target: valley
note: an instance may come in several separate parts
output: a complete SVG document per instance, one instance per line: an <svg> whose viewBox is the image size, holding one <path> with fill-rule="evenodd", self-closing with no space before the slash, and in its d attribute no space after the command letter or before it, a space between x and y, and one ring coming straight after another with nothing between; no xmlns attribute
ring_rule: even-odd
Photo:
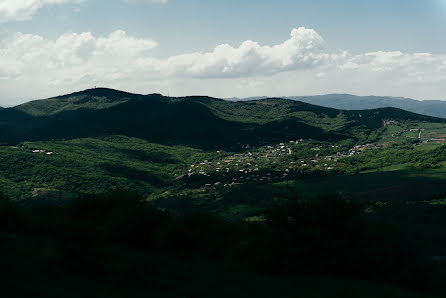
<svg viewBox="0 0 446 298"><path fill-rule="evenodd" d="M81 265L95 269L94 254L106 257L114 253L116 242L125 245L122 255L129 258L133 249L150 251L147 262L158 252L168 260L172 254L181 259L182 250L170 243L178 240L191 258L202 251L219 264L223 257L250 276L245 283L250 283L260 274L259 263L265 262L267 272L290 272L308 277L327 273L348 278L354 272L370 280L412 289L406 282L405 269L397 264L398 258L423 259L420 264L431 264L433 260L440 260L433 270L444 270L442 257L446 252L446 235L442 226L445 212L446 148L443 144L446 133L446 120L416 114L393 108L357 111L336 110L283 99L269 99L244 102L231 102L205 97L172 98L159 95L138 95L107 89L93 89L61 97L33 102L1 111L0 188L2 196L15 205L19 213L0 208L20 224L8 227L14 235L22 235L16 226L48 236L48 247L62 235L81 237L75 249L61 248L63 253L89 253ZM421 239L430 247L416 253L398 245L410 248ZM297 246L302 254L321 259L311 265L294 253ZM335 265L327 264L326 245L342 246L344 250L334 249L329 255ZM350 258L363 258L356 267L341 269L338 264L353 264ZM385 249L384 244L396 237L405 239ZM188 259L188 266L207 266L205 262ZM384 260L366 261L379 250ZM221 270L222 278L234 278L228 269ZM63 231L58 229L59 219L68 222ZM38 267L46 257L40 254L35 261ZM178 261L164 261L174 269ZM32 238L25 236L24 241L37 245ZM30 221L23 221L22 213L29 214ZM224 244L215 235L229 238ZM287 268L288 261L298 267ZM249 251L253 259L243 257ZM20 258L20 253L15 251L14 258ZM407 265L420 266L406 260ZM98 246L91 251L90 243ZM383 273L392 272L392 278ZM145 277L153 279L152 272ZM312 239L317 233L321 238ZM350 230L357 225L358 231ZM362 268L376 266L369 270Z"/></svg>
<svg viewBox="0 0 446 298"><path fill-rule="evenodd" d="M304 196L318 194L307 181L317 179L323 181L340 180L335 187L319 188L319 193L343 193L347 196L377 191L366 182L353 185L362 185L360 190L350 191L350 181L360 174L370 175L374 171L384 172L386 167L424 173L431 168L433 182L441 175L444 152L443 142L446 135L446 121L393 109L354 111L342 111L314 106L290 100L271 99L242 102L228 102L211 98L166 98L159 95L145 96L98 88L56 98L32 102L2 111L0 115L0 125L5 133L1 137L4 143L0 148L0 186L4 195L12 199L30 199L35 188L80 195L91 194L104 194L112 190L132 190L154 202L191 200L199 205L213 197L218 201L233 189L248 187L270 188L280 192L292 185L300 185L297 191ZM259 198L259 206L250 206L259 211L266 204ZM158 120L166 123L154 125Z"/></svg>
<svg viewBox="0 0 446 298"><path fill-rule="evenodd" d="M320 1L87 0L0 0L0 298L321 298L446 298L446 38L446 0L416 1Z"/></svg>

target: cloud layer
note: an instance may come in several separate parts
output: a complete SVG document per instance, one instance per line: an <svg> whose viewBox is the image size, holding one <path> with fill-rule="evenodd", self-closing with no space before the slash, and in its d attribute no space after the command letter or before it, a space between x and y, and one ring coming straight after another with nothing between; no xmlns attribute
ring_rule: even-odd
<svg viewBox="0 0 446 298"><path fill-rule="evenodd" d="M159 92L179 95L204 94L221 97L262 95L277 96L340 92L446 99L446 55L435 55L427 53L373 52L354 55L344 51L333 53L326 51L324 39L314 30L301 27L292 30L289 39L276 45L264 45L248 40L235 47L228 44L223 44L208 52L199 52L173 56L163 59L153 57L150 50L159 45L154 40L137 38L119 30L102 37L95 37L90 32L65 34L53 41L38 35L17 33L0 42L0 90L8 102L0 101L0 105L17 103L28 99L61 94L98 85L123 89L136 92ZM63 1L51 0L47 1L53 3Z"/></svg>

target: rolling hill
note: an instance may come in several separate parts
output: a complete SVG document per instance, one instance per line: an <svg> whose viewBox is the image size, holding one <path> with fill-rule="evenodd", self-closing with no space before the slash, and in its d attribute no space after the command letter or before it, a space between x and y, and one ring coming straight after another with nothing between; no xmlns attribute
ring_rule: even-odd
<svg viewBox="0 0 446 298"><path fill-rule="evenodd" d="M259 200L259 193L268 194L275 188L263 182L281 182L288 176L297 179L308 176L347 174L403 163L423 163L420 167L443 161L443 153L435 151L425 153L415 149L416 144L423 144L422 148L435 148L441 145L437 139L444 138L446 120L417 114L394 108L354 111L337 110L288 99L270 99L236 102L207 97L192 97L170 98L158 94L140 95L114 90L97 88L49 99L34 101L0 111L0 186L4 194L12 198L29 198L36 189L60 190L69 194L104 193L111 189L131 189L145 196L157 199L172 198L175 205L202 202L206 208L233 215L244 216L268 204L272 195ZM230 184L249 175L250 182L243 191L218 191L214 197L225 198L219 201L203 200L194 189L215 184ZM326 156L347 155L355 151L354 147L364 143L380 149L397 141L402 143L393 149L372 151L362 158L338 163L326 160ZM310 183L306 183L302 192L312 196L321 191L311 191ZM419 132L409 131L415 127L423 128L424 143L419 137ZM335 183L328 191L337 193L339 183ZM440 160L429 158L434 155L441 156ZM368 190L367 183L362 182L364 191ZM248 171L257 171L255 178ZM298 167L302 162L307 168ZM394 123L385 127L384 123ZM222 164L226 165L223 173Z"/></svg>
<svg viewBox="0 0 446 298"><path fill-rule="evenodd" d="M407 98L397 97L362 96L358 96L347 94L327 94L329 95L311 96L301 96L285 97L285 98L299 101L321 106L344 110L355 110L376 109L380 108L393 107L420 114L443 118L446 118L446 101L436 100L427 100L421 101ZM266 97L251 97L243 99L233 98L228 100L235 101L240 100L245 101L264 99Z"/></svg>
<svg viewBox="0 0 446 298"><path fill-rule="evenodd" d="M24 141L33 141L119 135L141 138L152 142L164 144L178 144L204 148L223 147L235 150L243 144L260 145L288 139L310 138L320 140L362 139L381 126L384 120L409 120L442 122L440 119L420 115L394 108L386 108L362 111L346 111L322 107L290 99L266 99L254 101L233 102L207 97L185 97L177 98L165 97L159 94L143 95L133 94L115 90L98 88L49 99L34 101L0 111L0 128L2 132L0 143L13 144Z"/></svg>
<svg viewBox="0 0 446 298"><path fill-rule="evenodd" d="M409 294L421 280L430 293L444 293L443 286L443 267L431 267L433 258L446 253L446 235L444 228L446 207L444 182L446 178L446 120L391 108L359 110L343 110L319 106L296 100L273 98L236 102L207 97L165 97L159 94L143 95L98 88L34 102L0 110L0 228L7 231L2 264L6 264L5 279L14 293L44 285L43 280L65 277L61 292L71 287L104 296L102 288L116 291L108 285L98 288L78 282L98 277L129 294L126 287L143 292L147 289L135 289L135 280L164 294L173 280L170 272L177 272L173 283L187 295L211 280L210 289L228 288L235 279L234 291L243 296L249 295L239 291L239 283L251 283L259 296L278 297L277 288L283 289L283 297L302 295L302 288L291 282L282 287L258 288L269 284L258 280L275 273L281 276L311 274L320 285L318 274L336 277L335 286L344 289L353 284L352 295L344 291L339 297L355 296L359 291L374 297L392 291L399 297L417 297ZM384 288L372 294L369 289L377 286L347 280L351 277L385 283ZM420 250L417 243L431 243L429 249ZM198 281L194 270L204 275ZM23 279L33 286L23 288ZM248 278L240 279L240 272L245 272ZM47 272L48 263L57 265ZM388 287L387 283L408 289ZM227 291L222 297L235 296ZM26 266L16 266L26 259Z"/></svg>

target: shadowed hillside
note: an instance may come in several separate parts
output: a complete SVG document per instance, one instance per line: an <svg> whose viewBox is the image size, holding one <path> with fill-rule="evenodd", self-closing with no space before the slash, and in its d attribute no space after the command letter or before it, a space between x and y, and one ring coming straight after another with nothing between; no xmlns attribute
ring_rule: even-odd
<svg viewBox="0 0 446 298"><path fill-rule="evenodd" d="M5 109L0 112L1 143L12 144L27 140L31 141L103 136L118 134L141 138L154 142L166 144L181 144L207 148L212 147L223 147L235 149L241 144L262 144L289 139L311 138L318 140L341 140L351 138L358 140L363 136L369 134L372 130L382 126L382 122L387 119L402 120L439 121L438 119L419 115L392 108L362 111L341 111L284 99L267 99L258 101L232 102L206 97L171 98L156 94L143 96L109 89L93 89L49 99L34 101L12 108Z"/></svg>
<svg viewBox="0 0 446 298"><path fill-rule="evenodd" d="M150 203L132 193L118 192L102 196L87 196L61 206L46 204L28 207L0 198L0 261L1 267L0 276L4 282L2 289L3 297L84 297L86 293L95 297L212 297L328 297L371 297L429 297L444 290L442 279L435 273L441 268L429 263L429 249L419 249L415 234L401 231L393 224L380 220L372 220L360 212L360 206L350 204L334 196L305 201L292 199L264 210L265 223L230 221L220 217L193 212L175 214L154 208Z"/></svg>

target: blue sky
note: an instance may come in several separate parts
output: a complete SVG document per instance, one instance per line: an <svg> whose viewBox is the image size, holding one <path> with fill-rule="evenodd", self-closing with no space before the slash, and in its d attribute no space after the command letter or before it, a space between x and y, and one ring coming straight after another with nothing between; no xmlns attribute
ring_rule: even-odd
<svg viewBox="0 0 446 298"><path fill-rule="evenodd" d="M93 84L143 93L157 92L178 95L203 94L220 97L267 95L272 96L306 95L328 93L352 93L360 95L382 95L403 96L421 99L446 99L446 10L446 0L376 0L372 1L334 0L301 1L297 0L224 0L170 0L166 1L132 0L0 0L0 93L0 105L11 105L36 98L53 96L89 87Z"/></svg>

